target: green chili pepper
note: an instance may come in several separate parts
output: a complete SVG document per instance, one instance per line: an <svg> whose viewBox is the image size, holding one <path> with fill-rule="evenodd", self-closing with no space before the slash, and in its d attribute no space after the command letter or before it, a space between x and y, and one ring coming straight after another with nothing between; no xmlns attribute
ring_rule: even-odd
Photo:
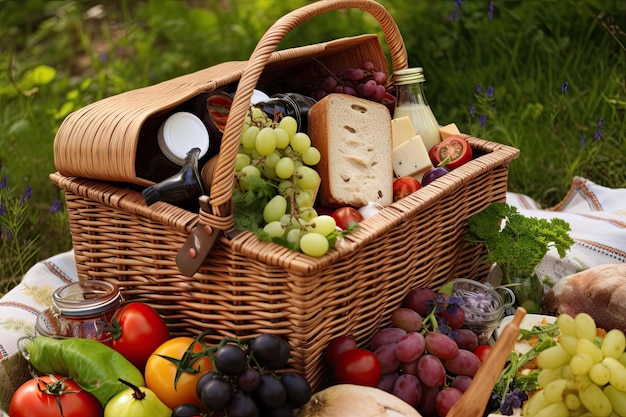
<svg viewBox="0 0 626 417"><path fill-rule="evenodd" d="M93 394L104 407L111 398L120 392L125 390L127 386L120 382L119 377L139 387L145 386L143 375L136 367L119 353L111 348L93 339L79 338L57 339L41 336L37 336L26 341L23 346L23 352L35 369L42 373L49 374L58 374L72 378L83 389Z"/></svg>

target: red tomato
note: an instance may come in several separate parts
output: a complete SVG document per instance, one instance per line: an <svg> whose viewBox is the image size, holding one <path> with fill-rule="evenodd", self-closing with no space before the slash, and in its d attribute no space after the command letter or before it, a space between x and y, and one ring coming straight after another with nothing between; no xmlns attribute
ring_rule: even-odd
<svg viewBox="0 0 626 417"><path fill-rule="evenodd" d="M338 383L345 383L365 386L376 387L378 384L382 375L382 370L380 362L373 352L362 348L348 350L340 355L334 367L334 374L335 378Z"/></svg>
<svg viewBox="0 0 626 417"><path fill-rule="evenodd" d="M331 215L335 220L337 226L343 230L347 229L350 223L355 222L360 222L364 220L363 215L359 211L354 208L350 207L341 207L332 212Z"/></svg>
<svg viewBox="0 0 626 417"><path fill-rule="evenodd" d="M335 338L330 341L325 351L327 360L332 366L336 363L338 359L341 354L348 350L356 349L357 345L356 341L350 336L346 335L342 335Z"/></svg>
<svg viewBox="0 0 626 417"><path fill-rule="evenodd" d="M471 160L472 158L472 151L471 146L467 140L461 135L454 135L447 138L443 141L432 148L429 153L433 165L437 166L448 157L451 159L445 164L445 167L451 170L456 168Z"/></svg>
<svg viewBox="0 0 626 417"><path fill-rule="evenodd" d="M480 360L481 363L485 363L484 362L492 350L492 347L488 345L479 345L473 352Z"/></svg>
<svg viewBox="0 0 626 417"><path fill-rule="evenodd" d="M393 200L397 201L418 190L422 187L418 180L413 177L409 176L404 176L406 177L396 178L393 183Z"/></svg>
<svg viewBox="0 0 626 417"><path fill-rule="evenodd" d="M157 348L169 339L169 332L166 324L162 317L150 306L141 302L132 302L121 307L114 315L112 322L114 328L113 335L112 348L116 350L143 372L148 359L153 352Z"/></svg>
<svg viewBox="0 0 626 417"><path fill-rule="evenodd" d="M95 396L88 392L81 389L75 381L61 376L44 376L28 380L17 389L11 399L8 412L11 417L30 417L34 416L41 417L81 417L88 416L99 417L103 416L103 407Z"/></svg>

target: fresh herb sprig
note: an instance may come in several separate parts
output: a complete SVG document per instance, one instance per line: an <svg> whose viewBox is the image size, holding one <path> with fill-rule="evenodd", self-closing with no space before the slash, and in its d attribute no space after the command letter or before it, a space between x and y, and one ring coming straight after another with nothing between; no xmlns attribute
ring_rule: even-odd
<svg viewBox="0 0 626 417"><path fill-rule="evenodd" d="M544 325L534 326L531 330L520 329L520 340L527 340L534 336L538 337L538 341L528 352L521 354L516 351L511 352L506 365L499 377L494 388L492 398L490 405L493 412L497 407L502 415L513 415L513 408L520 408L522 403L528 398L526 393L536 390L538 386L537 378L539 374L539 370L535 369L526 374L519 373L525 365L537 357L539 353L548 348L556 345L555 339L560 333L558 326L554 323Z"/></svg>
<svg viewBox="0 0 626 417"><path fill-rule="evenodd" d="M565 257L567 250L575 243L569 234L571 230L569 223L559 218L545 219L533 217L528 217L518 212L517 208L506 203L497 202L492 204L482 211L468 218L469 230L465 240L474 243L484 243L488 251L486 261L499 264L505 274L512 271L524 272L529 275L545 256L550 248L554 247L561 258Z"/></svg>

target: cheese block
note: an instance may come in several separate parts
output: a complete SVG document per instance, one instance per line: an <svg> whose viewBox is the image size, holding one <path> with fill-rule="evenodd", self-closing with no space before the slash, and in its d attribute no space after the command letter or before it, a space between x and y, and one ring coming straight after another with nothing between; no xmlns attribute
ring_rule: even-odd
<svg viewBox="0 0 626 417"><path fill-rule="evenodd" d="M392 129L393 147L394 149L401 144L415 136L416 134L414 127L411 120L408 116L392 119L392 123L391 127Z"/></svg>
<svg viewBox="0 0 626 417"><path fill-rule="evenodd" d="M397 177L412 176L421 182L424 173L433 167L427 151L421 136L417 135L401 144L393 150L393 162L394 172Z"/></svg>
<svg viewBox="0 0 626 417"><path fill-rule="evenodd" d="M341 93L333 93L325 97L313 105L308 112L308 133L314 146L320 151L321 160L315 167L322 179L318 195L320 205L327 207L351 206L359 208L373 202L386 206L393 202L393 178L391 116L388 108L383 104Z"/></svg>
<svg viewBox="0 0 626 417"><path fill-rule="evenodd" d="M457 135L461 133L454 122L439 128L440 135L442 140L444 140L449 137L455 135Z"/></svg>

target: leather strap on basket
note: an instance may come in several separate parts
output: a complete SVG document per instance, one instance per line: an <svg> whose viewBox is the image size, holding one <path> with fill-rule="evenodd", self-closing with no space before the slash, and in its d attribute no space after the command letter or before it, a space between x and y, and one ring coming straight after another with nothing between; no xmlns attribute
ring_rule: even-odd
<svg viewBox="0 0 626 417"><path fill-rule="evenodd" d="M198 222L195 229L177 255L177 265L184 275L191 276L200 268L220 232L231 231L234 227L231 206L236 156L243 126L253 92L266 65L281 40L291 31L312 18L331 11L354 8L368 12L377 20L381 27L390 53L393 71L408 67L407 54L402 37L395 22L385 7L373 0L321 0L295 10L278 19L266 32L256 46L239 81L222 139L222 142L210 190L210 199L204 199L200 209Z"/></svg>

